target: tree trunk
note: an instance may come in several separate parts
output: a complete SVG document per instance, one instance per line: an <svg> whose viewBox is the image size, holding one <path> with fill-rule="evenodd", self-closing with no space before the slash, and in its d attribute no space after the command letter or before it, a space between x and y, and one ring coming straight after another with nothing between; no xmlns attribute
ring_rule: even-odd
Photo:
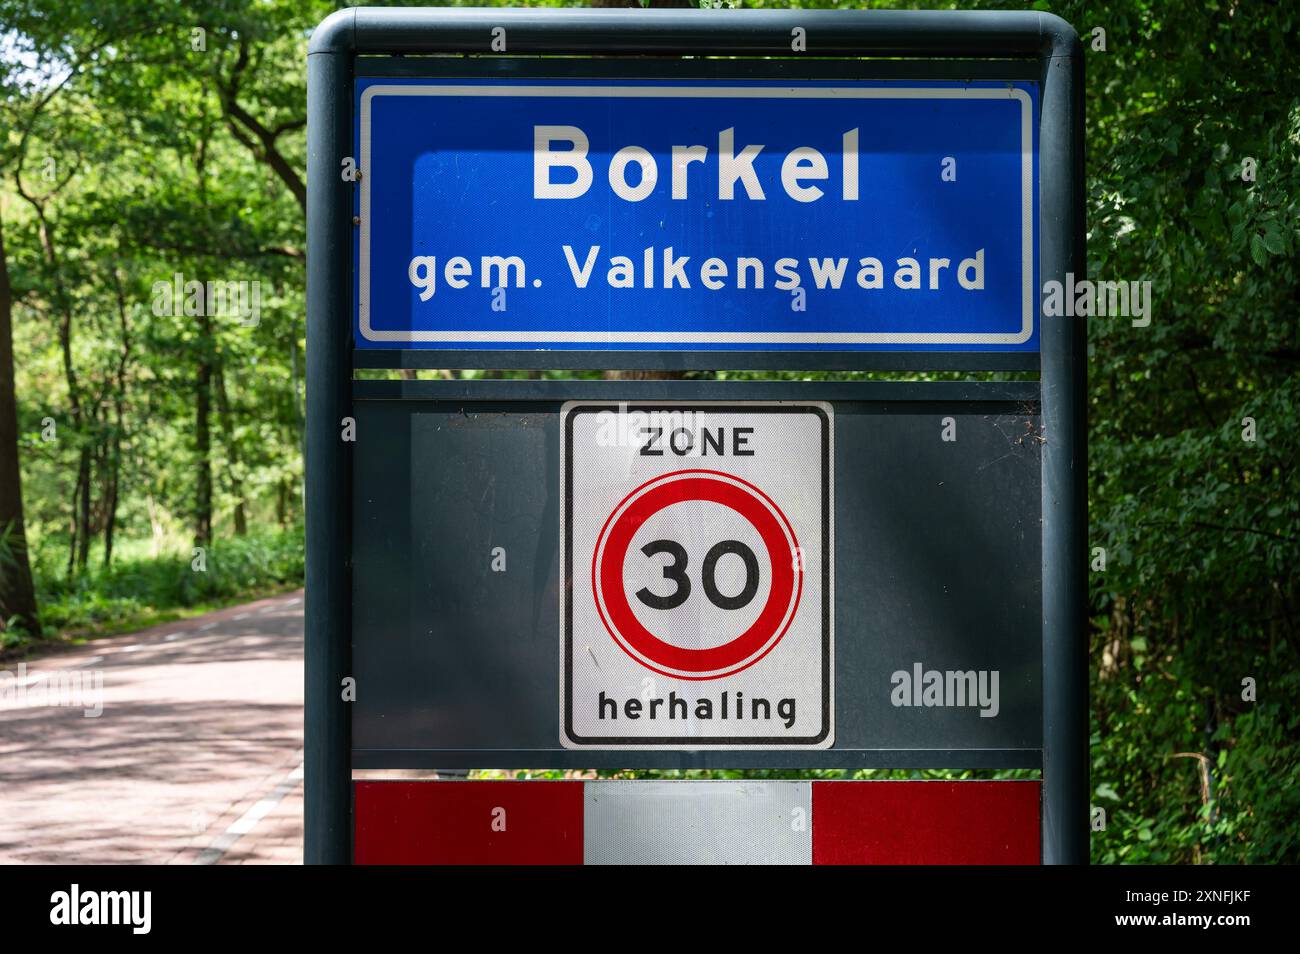
<svg viewBox="0 0 1300 954"><path fill-rule="evenodd" d="M210 454L211 446L211 403L212 349L211 322L206 301L203 314L200 318L202 331L199 362L196 380L196 451L197 463L195 509L195 546L205 546L210 542L212 534L212 483Z"/></svg>
<svg viewBox="0 0 1300 954"><path fill-rule="evenodd" d="M68 555L65 575L70 581L76 572L76 562L78 531L79 524L77 519L78 507L81 491L79 479L74 486L69 523L69 532Z"/></svg>
<svg viewBox="0 0 1300 954"><path fill-rule="evenodd" d="M228 475L232 495L235 499L233 517L235 534L243 537L247 532L246 505L240 468L240 461L224 378L223 360L219 358L215 365L215 377L214 386L219 418L226 450Z"/></svg>
<svg viewBox="0 0 1300 954"><path fill-rule="evenodd" d="M113 412L114 416L108 453L108 475L105 492L104 549L103 565L107 569L111 564L117 509L119 497L126 396L127 390L127 370L131 349L130 329L125 291L117 271L113 268L112 273L117 301L121 334L121 350L114 380Z"/></svg>
<svg viewBox="0 0 1300 954"><path fill-rule="evenodd" d="M685 378L685 372L679 371L657 370L604 370L601 376L606 380L631 380L635 381L648 380L677 380Z"/></svg>
<svg viewBox="0 0 1300 954"><path fill-rule="evenodd" d="M108 472L105 480L104 501L104 524L103 535L104 543L103 566L107 569L111 564L116 515L119 497L120 449L120 437L115 433L111 440L108 456Z"/></svg>
<svg viewBox="0 0 1300 954"><path fill-rule="evenodd" d="M81 572L87 568L91 533L92 457L92 448L84 444L79 453L78 486L76 571Z"/></svg>
<svg viewBox="0 0 1300 954"><path fill-rule="evenodd" d="M305 402L302 398L299 380L297 331L290 330L290 354L291 388L299 459L305 461L306 457L305 430ZM299 512L305 514L305 480L302 480L298 497Z"/></svg>
<svg viewBox="0 0 1300 954"><path fill-rule="evenodd" d="M0 629L4 628L7 620L14 617L32 635L39 636L41 632L27 548L21 487L21 473L18 452L18 427L12 339L12 296L3 237L3 221L0 219L0 528L5 550L0 559Z"/></svg>
<svg viewBox="0 0 1300 954"><path fill-rule="evenodd" d="M70 405L72 430L79 444L77 482L73 499L72 531L69 549L68 576L72 576L86 565L90 532L90 446L85 428L87 418L73 356L72 337L74 311L61 275L61 266L51 224L47 220L42 202L27 198L37 215L38 231L48 264L60 313L58 332L64 374Z"/></svg>
<svg viewBox="0 0 1300 954"><path fill-rule="evenodd" d="M151 527L151 555L155 560L160 556L165 535L165 527L162 521L158 505L153 495L150 491L146 496L146 505Z"/></svg>
<svg viewBox="0 0 1300 954"><path fill-rule="evenodd" d="M281 478L277 485L276 510L276 516L278 525L282 528L286 527L288 522L288 499L290 491L287 478Z"/></svg>

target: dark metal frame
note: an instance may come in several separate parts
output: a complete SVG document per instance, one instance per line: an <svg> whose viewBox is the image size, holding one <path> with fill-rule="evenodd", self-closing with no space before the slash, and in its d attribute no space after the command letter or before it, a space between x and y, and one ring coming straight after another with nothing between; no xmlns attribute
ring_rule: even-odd
<svg viewBox="0 0 1300 954"><path fill-rule="evenodd" d="M1053 15L1027 12L560 10L351 8L329 16L312 35L308 56L307 508L305 861L346 864L352 856L350 707L342 699L342 680L350 674L350 444L339 440L342 419L351 415L353 398L437 394L440 399L483 399L474 383L352 382L355 367L610 368L800 370L1035 370L1041 371L1042 469L1043 716L1042 857L1045 863L1086 863L1088 856L1088 752L1085 618L1086 496L1084 325L1071 319L1040 319L1040 356L1007 353L861 352L708 353L529 351L508 352L352 351L351 186L339 176L341 159L352 152L352 80L386 68L371 57L418 56L396 62L409 73L509 69L508 58L489 56L492 28L506 26L510 56L602 56L627 75L664 69L653 57L780 57L764 64L814 63L828 58L891 57L862 68L913 76L928 68L986 76L994 67L957 61L1030 60L1040 83L1039 170L1039 269L1042 283L1084 273L1082 49L1073 28ZM654 398L657 382L623 382L624 399ZM789 43L794 27L806 30L808 53L792 58ZM959 384L987 401L991 385ZM903 65L908 58L944 60L944 64ZM476 60L453 59L455 54L480 54Z"/></svg>
<svg viewBox="0 0 1300 954"><path fill-rule="evenodd" d="M952 381L924 382L854 381L780 381L652 380L644 381L509 379L464 380L423 380L353 381L353 400L410 400L460 402L523 402L606 401L630 403L678 401L811 401L896 403L910 411L920 402L940 407L957 403L979 403L982 413L1025 413L1039 403L1040 389L1037 381Z"/></svg>

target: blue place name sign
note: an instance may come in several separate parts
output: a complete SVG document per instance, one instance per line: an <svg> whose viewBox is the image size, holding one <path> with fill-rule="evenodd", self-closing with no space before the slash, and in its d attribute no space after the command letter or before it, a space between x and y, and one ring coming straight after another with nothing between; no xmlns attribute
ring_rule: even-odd
<svg viewBox="0 0 1300 954"><path fill-rule="evenodd" d="M678 350L836 350L1037 351L1037 85L1032 83L443 80L362 79L356 83L355 343L362 348Z"/></svg>

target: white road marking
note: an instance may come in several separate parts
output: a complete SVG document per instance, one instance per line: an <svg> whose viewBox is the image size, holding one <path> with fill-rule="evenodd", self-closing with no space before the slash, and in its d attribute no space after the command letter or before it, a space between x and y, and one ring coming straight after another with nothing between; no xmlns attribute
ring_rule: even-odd
<svg viewBox="0 0 1300 954"><path fill-rule="evenodd" d="M233 621L239 621L243 620L247 618L252 614L249 613L242 613L237 615L232 618Z"/></svg>
<svg viewBox="0 0 1300 954"><path fill-rule="evenodd" d="M288 793L292 791L303 778L304 763L300 760L297 766L266 796L251 806L205 849L200 853L194 864L207 865L217 862L245 834L252 830L261 819L271 812ZM299 751L298 758L303 755Z"/></svg>

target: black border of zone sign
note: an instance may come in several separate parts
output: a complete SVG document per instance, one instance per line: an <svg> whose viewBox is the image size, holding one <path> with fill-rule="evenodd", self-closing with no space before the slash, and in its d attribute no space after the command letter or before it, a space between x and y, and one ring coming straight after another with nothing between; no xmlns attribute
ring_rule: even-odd
<svg viewBox="0 0 1300 954"><path fill-rule="evenodd" d="M562 407L562 525L560 742L567 748L619 748L628 749L825 748L834 744L832 408L822 402L697 402L619 403L574 401ZM612 619L620 612L639 630L623 590L622 557L632 536L648 518L671 503L697 499L701 494L741 517L764 543L766 569L752 577L766 576L768 597L757 619L746 633L714 648L713 652L748 641L753 645L738 647L739 656L691 672L647 657ZM620 650L605 656L641 667L632 671L674 691L654 690L650 698L615 698L613 718L622 721L631 702L639 719L641 703L660 702L669 708L708 705L706 719L738 724L757 715L770 726L773 698L743 699L748 685L725 681L763 662L797 621L801 646L814 647L818 658L810 664L785 659L782 674L801 673L808 686L780 703L799 697L814 697L821 716L815 731L804 735L690 735L700 724L692 715L664 722L687 731L671 735L580 735L575 717L575 666L603 673L591 643ZM798 465L816 468L813 526L817 529L815 545L805 550L779 503L741 476L723 451L715 456L681 453L666 430L656 436L660 453L641 454L641 445L652 438L636 423L660 415L806 415L818 423L813 453L799 457ZM574 520L586 495L581 487L575 507L575 481L583 462L575 466L575 423L582 414L610 414L637 444L622 440L615 455L652 458L654 466L615 481L620 502L606 515L607 503L593 514L603 525L586 527L585 536L595 538L575 548ZM718 557L704 558L703 589L708 593ZM669 653L683 653L679 647L648 632L643 636ZM619 579L616 588L601 587L602 566ZM789 460L780 462L784 480L799 487ZM600 556L614 538L616 570ZM681 572L697 575L702 572L681 553ZM693 451L704 451L703 426L691 438ZM576 604L586 600L595 605L592 614ZM787 546L792 559L777 566ZM722 433L721 421L713 421L714 435ZM769 672L778 660L774 653L767 661ZM753 551L743 547L746 561L754 560ZM720 606L717 592L707 597ZM715 692L700 692L706 682ZM575 659L585 645L588 655ZM776 467L770 460L757 466ZM811 572L815 586L806 586Z"/></svg>

